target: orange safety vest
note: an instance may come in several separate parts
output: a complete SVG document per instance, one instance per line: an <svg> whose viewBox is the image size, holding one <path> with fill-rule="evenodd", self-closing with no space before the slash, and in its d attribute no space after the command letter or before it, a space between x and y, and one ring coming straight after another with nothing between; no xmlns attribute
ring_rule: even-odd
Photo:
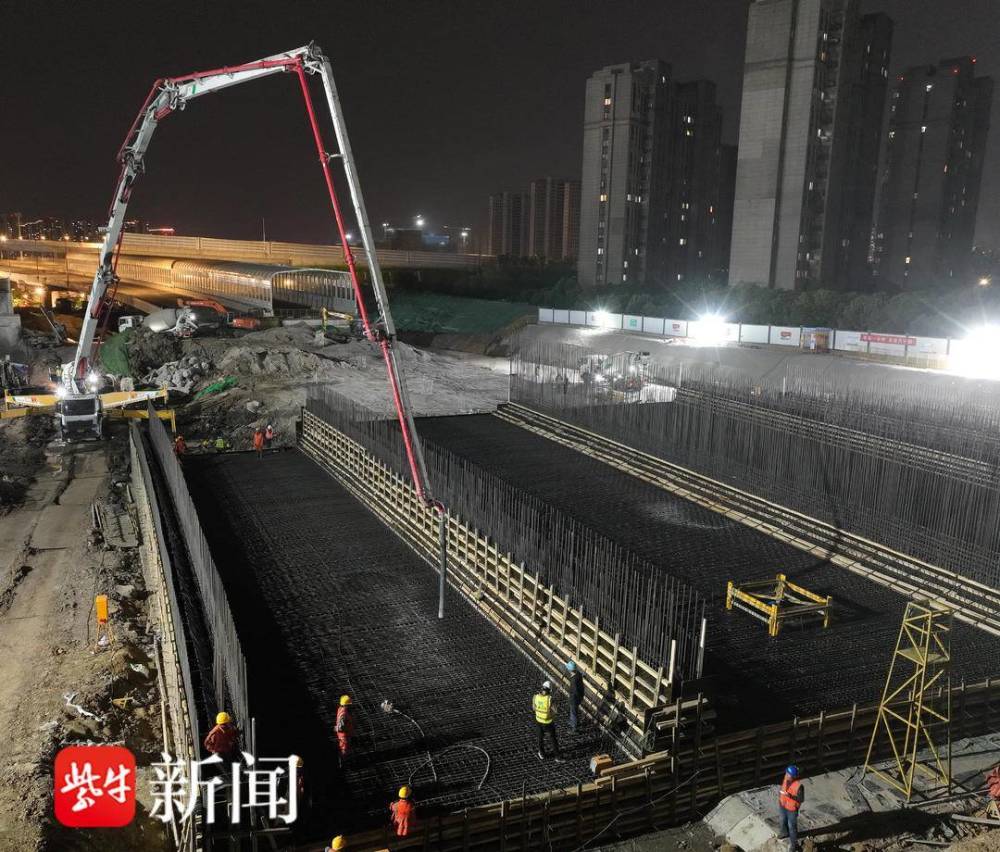
<svg viewBox="0 0 1000 852"><path fill-rule="evenodd" d="M259 449L263 448L264 441L264 437L262 431L256 430L253 436L253 445L254 449Z"/></svg>
<svg viewBox="0 0 1000 852"><path fill-rule="evenodd" d="M393 821L397 828L397 836L407 836L409 831L409 821L415 817L415 807L409 800L403 799L399 799L390 806Z"/></svg>
<svg viewBox="0 0 1000 852"><path fill-rule="evenodd" d="M797 779L792 779L789 775L785 775L779 794L779 804L782 809L789 811L796 811L800 808L801 803L797 797L802 783Z"/></svg>

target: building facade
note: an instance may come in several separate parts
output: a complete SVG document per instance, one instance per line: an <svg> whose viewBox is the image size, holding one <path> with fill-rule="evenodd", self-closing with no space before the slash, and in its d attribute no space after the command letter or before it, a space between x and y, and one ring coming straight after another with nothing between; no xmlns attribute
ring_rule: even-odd
<svg viewBox="0 0 1000 852"><path fill-rule="evenodd" d="M532 257L554 261L576 257L578 239L580 190L578 181L547 177L531 181L529 192L529 237L527 254Z"/></svg>
<svg viewBox="0 0 1000 852"><path fill-rule="evenodd" d="M993 88L991 78L975 76L975 60L967 56L929 66L913 68L899 75L891 100L889 126L873 257L876 285L888 288L917 289L951 283L970 284L972 252Z"/></svg>
<svg viewBox="0 0 1000 852"><path fill-rule="evenodd" d="M892 29L891 21L882 14L861 17L857 0L753 0L749 9L729 274L730 284L750 283L787 290L815 286L855 290L852 274L859 257L866 263L870 230Z"/></svg>
<svg viewBox="0 0 1000 852"><path fill-rule="evenodd" d="M731 216L722 209L732 203L732 189L726 184L736 179L731 167L732 147L722 145L722 111L715 98L716 85L707 79L677 84L674 91L670 149L667 157L668 201L665 213L666 243L663 253L665 281L670 282L692 279L705 280L720 278L728 263L729 234L722 236L723 229L731 228Z"/></svg>
<svg viewBox="0 0 1000 852"><path fill-rule="evenodd" d="M586 85L581 193L578 281L588 287L635 283L654 283L655 272L661 269L666 240L664 216L668 189L666 158L669 150L672 86L670 67L660 60L607 66L591 76Z"/></svg>
<svg viewBox="0 0 1000 852"><path fill-rule="evenodd" d="M488 253L497 256L526 257L529 249L530 195L518 192L502 192L490 196L489 202Z"/></svg>

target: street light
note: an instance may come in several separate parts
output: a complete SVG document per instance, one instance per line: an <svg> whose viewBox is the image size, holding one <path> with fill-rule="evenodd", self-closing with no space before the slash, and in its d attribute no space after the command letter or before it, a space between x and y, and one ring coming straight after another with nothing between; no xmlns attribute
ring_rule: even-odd
<svg viewBox="0 0 1000 852"><path fill-rule="evenodd" d="M991 282L991 278L988 276L981 276L978 281L979 286L989 286Z"/></svg>
<svg viewBox="0 0 1000 852"><path fill-rule="evenodd" d="M421 213L416 215L415 220L415 227L422 229L425 224L425 220Z"/></svg>

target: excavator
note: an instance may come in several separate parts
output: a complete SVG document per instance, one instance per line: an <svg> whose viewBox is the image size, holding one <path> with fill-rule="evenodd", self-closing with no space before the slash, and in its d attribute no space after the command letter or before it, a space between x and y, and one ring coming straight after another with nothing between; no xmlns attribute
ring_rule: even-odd
<svg viewBox="0 0 1000 852"><path fill-rule="evenodd" d="M405 384L393 346L396 335L366 209L330 62L315 43L248 63L156 80L117 154L121 168L74 358L63 368L62 383L54 398L7 396L3 416L19 416L11 411L55 405L65 437L101 437L104 433L104 411L165 396L166 390L101 393L105 379L92 366L94 346L107 324L119 281L116 271L124 230L125 216L135 183L145 169L145 156L155 130L161 122L184 110L196 98L271 75L286 74L298 83L356 299L364 337L381 351L415 490L426 505L435 505L431 499L427 471ZM334 184L331 163L337 161L343 168L380 317L373 322L366 309L355 259L347 238L347 227ZM337 144L337 151L326 150L308 80L312 75L320 77Z"/></svg>

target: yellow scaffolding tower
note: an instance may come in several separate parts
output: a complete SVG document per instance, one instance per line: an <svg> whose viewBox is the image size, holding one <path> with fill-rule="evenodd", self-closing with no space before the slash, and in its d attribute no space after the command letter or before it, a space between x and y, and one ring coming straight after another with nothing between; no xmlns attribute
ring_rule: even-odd
<svg viewBox="0 0 1000 852"><path fill-rule="evenodd" d="M907 604L866 757L864 769L904 794L908 802L912 794L914 773L917 768L932 779L950 788L951 770L950 641L953 610L937 601L927 600ZM873 757L886 738L891 750L890 764L885 770L874 767ZM922 749L928 749L929 759L918 764L917 753ZM942 759L940 747L946 745L946 757Z"/></svg>

